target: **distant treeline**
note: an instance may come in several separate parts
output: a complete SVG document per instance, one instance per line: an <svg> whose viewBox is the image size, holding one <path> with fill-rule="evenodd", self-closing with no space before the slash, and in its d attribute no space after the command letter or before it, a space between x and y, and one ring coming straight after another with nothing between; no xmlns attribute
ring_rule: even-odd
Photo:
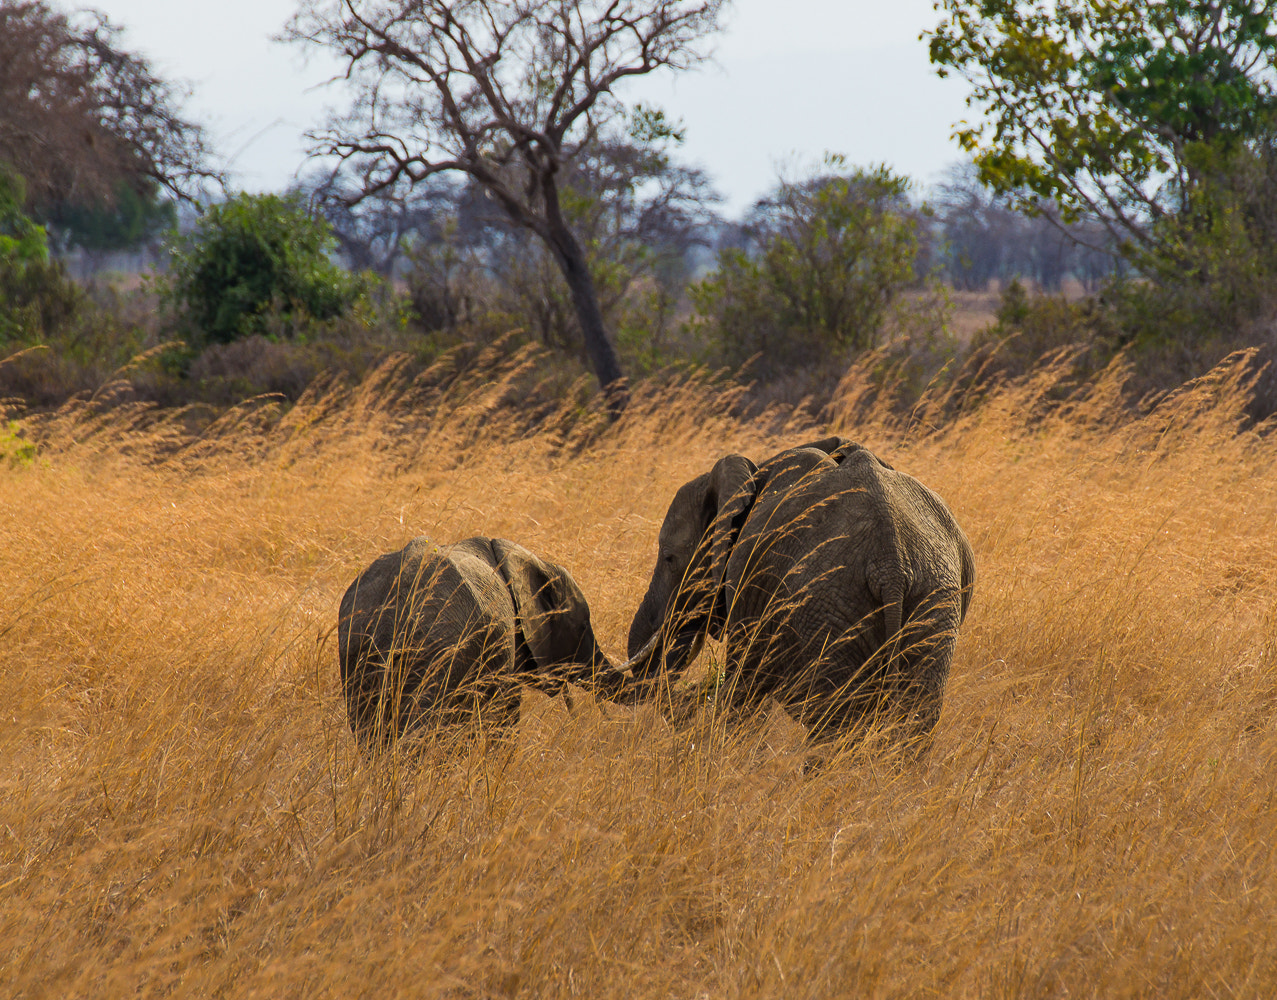
<svg viewBox="0 0 1277 1000"><path fill-rule="evenodd" d="M1094 221L1064 222L1057 213L1028 214L981 184L971 163L951 164L942 181L926 191L911 183L909 198L897 206L916 220L919 240L914 267L919 276L932 275L963 291L977 291L1019 280L1045 291L1059 291L1070 279L1089 292L1096 291L1106 279L1129 270L1106 228ZM513 231L501 210L473 186L442 181L397 200L372 200L353 207L347 202L351 192L339 180L313 178L294 189L318 208L333 227L344 265L385 275L408 276L426 255L445 247L474 254L500 268L509 252L525 255L531 240ZM637 240L662 261L667 278L697 276L714 267L717 251L738 249L750 253L757 249L759 224L776 195L763 195L741 218L732 219L715 210L720 198L703 172L667 165L665 170L636 179L659 189L659 195L637 209L616 204L617 195L636 180L619 170L611 190L602 189L605 176L585 178L599 199L599 211L614 224L613 239ZM464 303L441 302L446 314Z"/></svg>

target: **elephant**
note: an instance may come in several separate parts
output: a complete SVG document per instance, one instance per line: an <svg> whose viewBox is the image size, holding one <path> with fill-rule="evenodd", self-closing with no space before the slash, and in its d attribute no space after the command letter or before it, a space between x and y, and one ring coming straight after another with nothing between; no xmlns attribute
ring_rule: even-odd
<svg viewBox="0 0 1277 1000"><path fill-rule="evenodd" d="M839 436L784 451L757 466L741 454L728 455L677 491L660 529L656 567L628 635L629 668L636 682L651 685L691 664L706 636L725 641L726 667L720 680L735 705L759 704L770 694L818 739L832 739L870 722L896 727L895 736L922 751L939 716L958 629L969 610L976 575L972 546L941 499L914 478L896 470L863 447Z"/></svg>
<svg viewBox="0 0 1277 1000"><path fill-rule="evenodd" d="M506 539L477 537L442 546L420 536L398 551L380 556L353 581L340 602L337 651L349 722L360 743L385 744L411 730L480 718L500 728L517 717L519 681L554 694L568 681L609 691L623 681L596 642L587 601L569 571Z"/></svg>

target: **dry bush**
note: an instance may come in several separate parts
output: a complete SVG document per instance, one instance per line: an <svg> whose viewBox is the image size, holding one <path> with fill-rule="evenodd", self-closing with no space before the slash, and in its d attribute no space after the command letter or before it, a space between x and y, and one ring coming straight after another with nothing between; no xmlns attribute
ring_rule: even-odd
<svg viewBox="0 0 1277 1000"><path fill-rule="evenodd" d="M1277 505L1272 440L1244 427L1246 358L1234 358L1136 420L1125 414L1120 364L1087 389L1063 391L1060 366L962 398L926 398L906 420L846 379L826 429L736 420L730 399L694 380L637 388L626 418L610 428L583 400L539 401L524 356L417 374L392 361L357 385L325 380L287 412L265 398L215 420L100 397L25 424L41 448L35 463L2 471L0 820L0 979L8 996L713 996L1266 996L1277 973L1272 776L1277 760L1277 560L1271 536ZM761 456L831 428L858 439L945 496L975 547L980 574L930 757L913 765L868 742L805 771L801 736L781 713L728 721L708 707L675 725L655 711L528 695L515 732L412 743L372 760L355 751L337 684L334 620L342 590L372 558L423 532L445 542L479 534L508 537L567 565L591 600L599 641L616 656L646 584L660 520L675 489L728 450Z"/></svg>

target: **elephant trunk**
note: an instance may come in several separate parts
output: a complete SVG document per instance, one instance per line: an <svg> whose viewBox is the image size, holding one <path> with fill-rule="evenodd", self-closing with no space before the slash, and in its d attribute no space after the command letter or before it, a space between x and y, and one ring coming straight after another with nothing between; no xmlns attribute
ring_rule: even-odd
<svg viewBox="0 0 1277 1000"><path fill-rule="evenodd" d="M639 676L635 670L635 666L650 657L658 643L659 630L651 636L644 648L636 655L618 664L596 647L597 656L594 663L594 685L605 696L624 703L637 701L646 688L635 679Z"/></svg>
<svg viewBox="0 0 1277 1000"><path fill-rule="evenodd" d="M649 645L652 638L659 633L665 602L658 602L650 587L632 620L627 639L627 653L631 660L636 660L640 651Z"/></svg>
<svg viewBox="0 0 1277 1000"><path fill-rule="evenodd" d="M651 634L642 647L616 669L623 672L627 671L636 677L648 676L659 662L661 649L661 630L655 629Z"/></svg>
<svg viewBox="0 0 1277 1000"><path fill-rule="evenodd" d="M644 677L659 669L679 671L694 659L701 647L710 618L714 595L714 587L704 574L694 575L690 573L676 587L661 577L654 578L632 622L627 641L627 651L636 677ZM664 636L664 640L653 645L653 639Z"/></svg>
<svg viewBox="0 0 1277 1000"><path fill-rule="evenodd" d="M652 677L656 665L660 662L662 650L662 634L659 628L654 630L644 645L624 662L615 667L612 676L620 679L612 694L619 702L631 704L641 700L654 692L659 681L659 677Z"/></svg>
<svg viewBox="0 0 1277 1000"><path fill-rule="evenodd" d="M593 689L599 693L609 697L617 695L625 691L631 680L624 665L618 667L598 644L591 630L583 637L573 661L558 665L550 670L560 680Z"/></svg>

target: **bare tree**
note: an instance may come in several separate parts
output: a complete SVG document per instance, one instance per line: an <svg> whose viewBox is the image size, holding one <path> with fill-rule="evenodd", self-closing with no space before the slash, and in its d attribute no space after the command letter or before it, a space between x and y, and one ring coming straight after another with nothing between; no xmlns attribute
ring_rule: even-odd
<svg viewBox="0 0 1277 1000"><path fill-rule="evenodd" d="M934 189L932 198L935 222L934 232L944 247L943 271L958 289L984 290L992 278L1004 283L1028 277L1044 290L1058 291L1070 274L1091 291L1104 279L1122 271L1124 264L1118 245L1101 221L1085 217L1066 221L1055 204L1041 201L1032 213L1020 210L1012 196L992 191L981 183L975 163L961 161L948 167L946 180Z"/></svg>
<svg viewBox="0 0 1277 1000"><path fill-rule="evenodd" d="M287 39L338 52L347 64L342 78L355 86L354 106L312 136L315 152L356 166L364 196L419 183L438 172L459 171L472 177L514 222L532 232L548 247L567 284L593 371L615 407L623 406L622 373L607 333L583 246L567 220L561 202L561 182L577 158L634 123L613 91L622 81L666 67L683 70L703 58L702 43L717 28L724 0L306 0L284 31ZM640 112L646 136L655 140L674 132L659 112Z"/></svg>
<svg viewBox="0 0 1277 1000"><path fill-rule="evenodd" d="M407 241L413 238L427 241L439 238L441 222L455 212L461 186L440 178L438 183L425 184L403 195L390 191L363 198L361 186L339 171L321 171L301 179L294 189L314 210L328 221L341 253L350 269L360 271L369 270L386 277L391 276L404 259Z"/></svg>
<svg viewBox="0 0 1277 1000"><path fill-rule="evenodd" d="M56 204L89 205L112 202L118 183L124 181L140 192L162 186L177 195L217 175L209 165L203 128L180 116L180 95L172 85L156 77L145 60L122 49L114 26L102 15L88 10L67 16L40 0L0 0L0 159L25 177L31 202L40 210Z"/></svg>

